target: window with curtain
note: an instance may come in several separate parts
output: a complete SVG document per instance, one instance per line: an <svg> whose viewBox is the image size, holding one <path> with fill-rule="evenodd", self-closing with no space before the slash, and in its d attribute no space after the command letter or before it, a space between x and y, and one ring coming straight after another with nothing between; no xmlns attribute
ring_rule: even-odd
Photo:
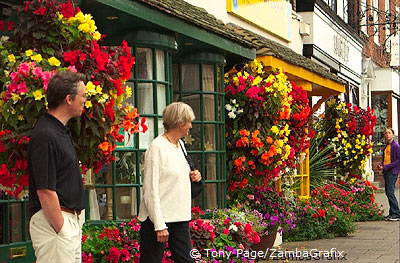
<svg viewBox="0 0 400 263"><path fill-rule="evenodd" d="M144 153L153 139L163 132L162 117L162 111L167 104L172 85L169 74L171 65L171 55L169 51L157 48L139 47L133 47L132 50L136 59L136 62L133 68L132 77L126 84L132 88L132 96L129 100L138 110L141 117L145 117L148 128L147 133L141 133L130 136L125 133L125 139L123 143L118 144L117 148L114 153L115 161L110 165L103 167L102 171L95 177L94 188L95 194L89 193L90 213L90 219L105 220L114 220L131 218L137 214L140 201L141 181L140 175L143 174Z"/></svg>
<svg viewBox="0 0 400 263"><path fill-rule="evenodd" d="M186 147L193 158L196 166L201 172L206 183L205 190L201 196L194 201L194 205L199 205L204 208L225 207L225 193L226 181L225 162L226 154L224 136L225 129L224 116L224 98L222 76L222 69L220 64L181 63L183 64L173 64L173 88L175 101L182 101L188 104L193 108L196 118L192 125L193 127L188 137L184 139Z"/></svg>
<svg viewBox="0 0 400 263"><path fill-rule="evenodd" d="M373 148L374 151L373 156L383 156L383 149L385 145L384 136L384 132L388 124L388 95L375 95L371 97L371 104L375 114L377 118L377 122L374 128L374 132L373 139L374 143Z"/></svg>

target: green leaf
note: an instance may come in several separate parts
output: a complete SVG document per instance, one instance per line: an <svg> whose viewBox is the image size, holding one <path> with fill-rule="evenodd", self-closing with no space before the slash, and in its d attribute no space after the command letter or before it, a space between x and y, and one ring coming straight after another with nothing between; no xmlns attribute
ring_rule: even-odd
<svg viewBox="0 0 400 263"><path fill-rule="evenodd" d="M33 31L32 36L37 39L42 39L46 37L46 35L44 33L40 32L34 32Z"/></svg>

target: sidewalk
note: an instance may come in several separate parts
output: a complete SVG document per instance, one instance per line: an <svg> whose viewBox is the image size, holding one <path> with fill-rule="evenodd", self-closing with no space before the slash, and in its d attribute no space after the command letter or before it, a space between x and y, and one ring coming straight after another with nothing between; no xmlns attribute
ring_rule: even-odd
<svg viewBox="0 0 400 263"><path fill-rule="evenodd" d="M311 252L320 251L336 251L335 258L314 260L320 262L345 261L359 263L400 263L400 222L380 221L373 221L371 222L362 222L356 223L356 230L351 236L331 239L325 239L312 241L298 242L291 242L283 243L279 251L294 251L299 250ZM376 199L378 203L382 204L385 210L385 215L388 215L388 203L384 192L380 192L376 194ZM270 260L261 262L295 262L300 260L290 259L292 260ZM396 194L399 200L399 188L396 188Z"/></svg>

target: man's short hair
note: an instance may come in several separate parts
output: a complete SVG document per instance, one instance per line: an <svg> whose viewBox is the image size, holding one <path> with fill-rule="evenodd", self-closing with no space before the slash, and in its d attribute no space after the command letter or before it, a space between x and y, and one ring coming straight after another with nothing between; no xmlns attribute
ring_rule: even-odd
<svg viewBox="0 0 400 263"><path fill-rule="evenodd" d="M72 94L74 99L77 93L77 84L81 81L85 82L86 78L84 74L70 71L60 71L53 76L49 82L48 87L46 92L48 105L48 109L55 109L63 103L65 98L68 94Z"/></svg>

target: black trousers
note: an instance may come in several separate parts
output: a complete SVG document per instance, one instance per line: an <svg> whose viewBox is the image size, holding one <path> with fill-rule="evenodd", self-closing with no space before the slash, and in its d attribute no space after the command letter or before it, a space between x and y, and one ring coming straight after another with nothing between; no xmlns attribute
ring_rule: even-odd
<svg viewBox="0 0 400 263"><path fill-rule="evenodd" d="M193 263L194 259L190 257L190 250L192 249L189 226L188 222L176 222L174 223L167 223L169 235L168 243L173 259L175 263ZM165 243L161 243L157 241L156 234L153 223L148 217L144 222L141 223L140 236L140 263L162 263L163 254L165 249Z"/></svg>

